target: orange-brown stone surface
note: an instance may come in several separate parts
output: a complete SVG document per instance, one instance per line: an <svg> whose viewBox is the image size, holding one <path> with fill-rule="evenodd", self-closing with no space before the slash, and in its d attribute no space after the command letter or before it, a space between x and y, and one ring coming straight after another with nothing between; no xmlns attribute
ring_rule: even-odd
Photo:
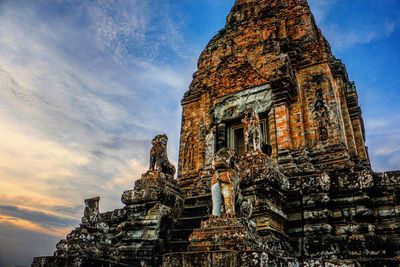
<svg viewBox="0 0 400 267"><path fill-rule="evenodd" d="M262 86L268 85L272 93L272 104L268 110L264 110L269 126L269 142L272 146L272 157L277 162L281 161L280 154L287 151L312 150L316 148L337 147L342 155L342 163L349 158L349 153L356 154L365 165L369 166L368 154L365 145L363 124L354 84L349 81L344 65L332 55L329 45L316 25L307 2L302 0L237 0L227 18L226 26L215 35L200 56L197 71L191 84L182 101L183 114L180 155L179 177L182 183L186 180L197 175L207 164L205 156L207 135L214 131L215 139L218 139L218 119L214 113L215 106L224 101L229 95ZM323 105L326 110L326 129L319 129L314 110L318 90L322 90ZM319 135L320 130L326 132L328 138L322 141ZM252 104L243 101L242 105ZM218 147L218 140L214 143Z"/></svg>

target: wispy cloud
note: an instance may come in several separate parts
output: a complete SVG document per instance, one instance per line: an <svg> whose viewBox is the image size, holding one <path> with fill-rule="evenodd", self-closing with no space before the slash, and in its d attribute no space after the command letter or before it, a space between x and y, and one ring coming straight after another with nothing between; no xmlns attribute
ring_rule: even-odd
<svg viewBox="0 0 400 267"><path fill-rule="evenodd" d="M358 29L353 28L350 30L340 26L336 25L326 26L325 31L327 37L330 41L332 46L333 46L337 49L342 49L352 47L359 44L367 44L371 42L380 40L388 37L395 31L398 26L396 22L389 22L387 23L379 24L367 27L363 27Z"/></svg>
<svg viewBox="0 0 400 267"><path fill-rule="evenodd" d="M360 44L366 44L386 38L392 35L399 26L400 22L399 17L400 13L398 9L398 3L391 0L386 0L372 4L368 1L356 1L349 3L345 1L329 0L309 0L309 3L318 24L334 49L341 50L353 47ZM379 12L382 6L386 5L393 8L392 12L388 13L387 17L383 18ZM365 12L354 16L353 20L342 15L346 12ZM333 16L337 18L335 22L332 21Z"/></svg>
<svg viewBox="0 0 400 267"><path fill-rule="evenodd" d="M151 138L158 133L167 133L170 138L170 157L176 164L180 119L180 99L187 87L192 70L186 65L193 65L191 51L183 43L179 20L170 16L167 1L120 1L118 6L106 1L85 2L72 0L55 2L39 1L34 4L26 1L4 1L0 3L0 123L0 224L50 235L64 235L67 229L79 219L83 210L82 202L84 198L100 195L102 199L100 206L102 211L121 207L120 196L123 191L133 187L133 182L146 170ZM0 231L0 244L7 237ZM159 4L159 10L153 7ZM169 61L170 56L176 59Z"/></svg>
<svg viewBox="0 0 400 267"><path fill-rule="evenodd" d="M107 181L106 186L111 190L115 191L115 189L119 189L122 187L126 186L127 184L131 184L132 180L132 173L144 173L148 168L148 164L144 165L143 162L135 159L130 161L127 168L111 179L111 180Z"/></svg>
<svg viewBox="0 0 400 267"><path fill-rule="evenodd" d="M368 139L368 143L370 150L370 155L372 159L373 167L375 171L383 171L398 170L399 166L400 154L400 138L397 132L388 133L384 131L380 134L369 134Z"/></svg>
<svg viewBox="0 0 400 267"><path fill-rule="evenodd" d="M366 120L366 131L368 135L367 142L374 170L377 171L383 171L396 170L399 168L400 150L400 136L398 133L400 129L397 125L400 125L400 117L396 115L391 115L384 112L381 116L369 119Z"/></svg>
<svg viewBox="0 0 400 267"><path fill-rule="evenodd" d="M309 4L312 9L315 19L318 24L324 20L326 19L327 14L331 11L333 6L336 4L337 0L308 0Z"/></svg>

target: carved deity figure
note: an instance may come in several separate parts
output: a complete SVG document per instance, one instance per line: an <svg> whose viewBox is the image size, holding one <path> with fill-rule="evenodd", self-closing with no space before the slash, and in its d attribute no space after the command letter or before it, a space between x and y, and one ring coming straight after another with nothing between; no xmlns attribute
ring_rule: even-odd
<svg viewBox="0 0 400 267"><path fill-rule="evenodd" d="M239 192L239 177L237 173L236 162L237 158L234 150L227 148L223 148L216 153L213 159L212 166L213 164L214 174L211 181L212 199L213 204L212 215L215 216L219 216L223 215L226 217L235 217L236 215L235 204L236 206L236 199Z"/></svg>
<svg viewBox="0 0 400 267"><path fill-rule="evenodd" d="M192 169L193 169L194 155L194 146L195 142L192 134L190 132L185 139L184 150L183 167L183 171L188 171Z"/></svg>
<svg viewBox="0 0 400 267"><path fill-rule="evenodd" d="M83 202L85 203L84 216L82 219L82 224L89 226L91 226L95 225L98 219L99 211L99 205L100 197L94 197L96 198L87 199Z"/></svg>
<svg viewBox="0 0 400 267"><path fill-rule="evenodd" d="M150 151L150 165L149 170L152 171L156 170L169 175L174 176L176 171L174 166L169 162L167 154L167 147L168 137L164 134L162 135L157 135L152 141L152 147Z"/></svg>
<svg viewBox="0 0 400 267"><path fill-rule="evenodd" d="M216 135L216 131L215 127L212 127L207 134L205 138L205 147L206 145L205 153L205 157L206 165L208 165L208 166L212 164L212 158L214 157L215 151L216 142L216 138L215 133Z"/></svg>
<svg viewBox="0 0 400 267"><path fill-rule="evenodd" d="M313 112L313 116L316 124L318 135L318 140L320 141L324 141L328 140L328 131L327 127L329 123L329 117L328 110L324 102L322 89L318 89L316 93L316 99L314 103Z"/></svg>
<svg viewBox="0 0 400 267"><path fill-rule="evenodd" d="M259 117L257 112L255 111L250 107L244 111L244 115L242 121L244 127L243 130L244 134L245 152L246 154L249 150L253 149L253 151L261 151L262 136L260 122Z"/></svg>

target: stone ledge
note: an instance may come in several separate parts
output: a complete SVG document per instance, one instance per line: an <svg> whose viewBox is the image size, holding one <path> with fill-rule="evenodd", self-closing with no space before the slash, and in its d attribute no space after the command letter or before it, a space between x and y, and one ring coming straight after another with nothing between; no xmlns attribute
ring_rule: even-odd
<svg viewBox="0 0 400 267"><path fill-rule="evenodd" d="M161 203L171 207L173 207L178 204L183 204L183 200L181 194L177 181L170 175L155 171L149 171L142 175L141 179L135 181L135 186L133 190L128 190L124 192L121 198L122 203L126 205L133 205L152 202L160 201Z"/></svg>
<svg viewBox="0 0 400 267"><path fill-rule="evenodd" d="M35 258L31 266L32 267L133 267L133 266L121 263L114 262L100 259L96 259L83 257L58 257L52 256L54 257L39 257Z"/></svg>
<svg viewBox="0 0 400 267"><path fill-rule="evenodd" d="M163 267L185 267L194 266L211 267L218 266L235 267L254 266L252 267L261 266L276 266L295 267L299 266L297 260L293 258L276 257L276 256L269 253L253 250L243 251L239 251L225 250L227 251L203 252L193 252L179 253L165 254L163 257Z"/></svg>

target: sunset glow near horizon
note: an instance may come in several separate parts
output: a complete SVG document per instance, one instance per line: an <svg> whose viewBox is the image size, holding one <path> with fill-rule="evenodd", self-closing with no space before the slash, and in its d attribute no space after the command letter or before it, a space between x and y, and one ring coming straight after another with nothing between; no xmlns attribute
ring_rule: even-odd
<svg viewBox="0 0 400 267"><path fill-rule="evenodd" d="M101 212L123 207L120 198L122 191L133 188L133 182L148 168L148 156L152 136L165 132L169 138L169 158L177 166L181 114L180 101L190 83L192 75L196 70L197 58L213 35L224 26L225 18L233 4L234 0L187 0L183 1L161 0L121 0L116 4L103 0L88 1L70 0L49 1L3 0L0 4L0 254L0 266L29 265L34 256L53 254L56 243L78 225L83 212L83 199L95 196L101 196L100 207ZM335 55L346 64L351 80L356 82L366 128L367 139L373 170L380 171L400 169L400 55L400 2L396 0L309 0L318 25L329 42Z"/></svg>

